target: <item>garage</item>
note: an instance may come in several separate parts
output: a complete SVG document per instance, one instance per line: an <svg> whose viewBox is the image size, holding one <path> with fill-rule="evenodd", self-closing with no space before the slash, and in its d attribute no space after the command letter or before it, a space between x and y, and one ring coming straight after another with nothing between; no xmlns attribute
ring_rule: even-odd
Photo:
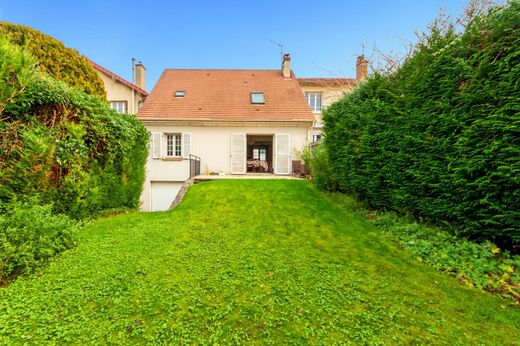
<svg viewBox="0 0 520 346"><path fill-rule="evenodd" d="M183 182L159 182L151 182L151 211L164 211L169 209L171 204L175 199L183 184Z"/></svg>

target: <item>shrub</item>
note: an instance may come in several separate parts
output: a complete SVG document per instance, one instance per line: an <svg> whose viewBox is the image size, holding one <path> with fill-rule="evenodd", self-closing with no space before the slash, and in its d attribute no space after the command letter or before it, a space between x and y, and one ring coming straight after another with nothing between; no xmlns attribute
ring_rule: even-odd
<svg viewBox="0 0 520 346"><path fill-rule="evenodd" d="M0 106L0 203L4 206L0 222L0 283L5 284L7 280L38 267L55 255L73 245L73 234L78 226L70 220L103 214L109 211L138 208L144 179L144 167L147 154L148 132L135 116L120 114L111 109L104 100L54 78L35 68L31 57L20 48L0 38Z"/></svg>
<svg viewBox="0 0 520 346"><path fill-rule="evenodd" d="M144 176L144 166L147 154L148 132L134 115L119 114L110 108L103 100L42 74L35 74L22 92L15 96L0 115L4 120L0 126L0 135L2 139L0 146L0 199L7 200L15 196L22 200L24 196L39 195L43 203L52 204L56 212L65 213L75 218L81 218L95 214L105 209L138 207Z"/></svg>
<svg viewBox="0 0 520 346"><path fill-rule="evenodd" d="M87 59L74 49L65 47L63 43L52 37L28 27L11 23L0 21L0 36L6 38L13 44L23 48L39 62L40 69L45 73L53 77L90 94L105 98L105 91L103 82L97 73L93 68Z"/></svg>
<svg viewBox="0 0 520 346"><path fill-rule="evenodd" d="M9 203L0 206L0 286L7 284L8 279L16 275L30 273L57 254L74 246L79 225L64 214L53 214L52 205L39 205L37 200L33 199L27 203L14 200Z"/></svg>
<svg viewBox="0 0 520 346"><path fill-rule="evenodd" d="M428 38L417 45L413 55L394 73L375 76L324 112L325 130L325 146L338 181L339 190L354 193L377 208L392 209L400 213L408 213L438 225L448 225L460 235L481 241L490 240L511 249L520 243L520 130L520 6L520 2L515 1L474 19L460 34L450 27L445 30L433 30Z"/></svg>
<svg viewBox="0 0 520 346"><path fill-rule="evenodd" d="M337 190L338 184L336 176L328 156L328 154L324 147L320 144L311 147L305 148L302 153L302 159L307 167L311 170L311 174L314 182L317 186L319 188L326 191L332 191Z"/></svg>
<svg viewBox="0 0 520 346"><path fill-rule="evenodd" d="M23 91L31 78L34 74L35 64L31 57L26 54L24 54L22 48L14 47L4 38L0 36L0 80L2 84L0 88L0 113L2 113L6 105L15 97Z"/></svg>

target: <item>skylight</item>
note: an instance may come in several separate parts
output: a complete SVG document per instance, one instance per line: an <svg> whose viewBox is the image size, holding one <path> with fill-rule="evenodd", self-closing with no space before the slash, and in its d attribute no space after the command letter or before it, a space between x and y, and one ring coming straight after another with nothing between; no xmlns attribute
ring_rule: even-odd
<svg viewBox="0 0 520 346"><path fill-rule="evenodd" d="M183 90L177 90L175 93L175 97L184 97L185 95L185 91Z"/></svg>
<svg viewBox="0 0 520 346"><path fill-rule="evenodd" d="M262 92L252 92L251 95L251 103L254 104L264 104L265 102L264 93Z"/></svg>

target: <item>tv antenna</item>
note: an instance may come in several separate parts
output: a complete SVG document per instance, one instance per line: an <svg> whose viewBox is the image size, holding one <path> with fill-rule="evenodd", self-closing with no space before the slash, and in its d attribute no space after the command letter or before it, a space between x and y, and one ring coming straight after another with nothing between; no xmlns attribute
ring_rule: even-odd
<svg viewBox="0 0 520 346"><path fill-rule="evenodd" d="M273 41L274 40L268 40L272 43L277 45L280 49L280 58L283 59L283 53L284 55L283 49L284 45L281 43Z"/></svg>

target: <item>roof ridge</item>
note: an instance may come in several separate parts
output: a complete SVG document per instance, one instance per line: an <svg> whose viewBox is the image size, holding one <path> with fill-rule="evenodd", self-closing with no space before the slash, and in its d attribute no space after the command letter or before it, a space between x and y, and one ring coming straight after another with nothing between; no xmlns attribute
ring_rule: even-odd
<svg viewBox="0 0 520 346"><path fill-rule="evenodd" d="M228 69L208 68L193 68L195 69L189 68L165 68L164 71L215 71L271 71L282 71L278 69Z"/></svg>
<svg viewBox="0 0 520 346"><path fill-rule="evenodd" d="M145 90L130 82L100 65L96 63L87 57L85 57L90 64L91 64L93 68L105 73L111 76L122 83L139 92L146 96L149 94Z"/></svg>

